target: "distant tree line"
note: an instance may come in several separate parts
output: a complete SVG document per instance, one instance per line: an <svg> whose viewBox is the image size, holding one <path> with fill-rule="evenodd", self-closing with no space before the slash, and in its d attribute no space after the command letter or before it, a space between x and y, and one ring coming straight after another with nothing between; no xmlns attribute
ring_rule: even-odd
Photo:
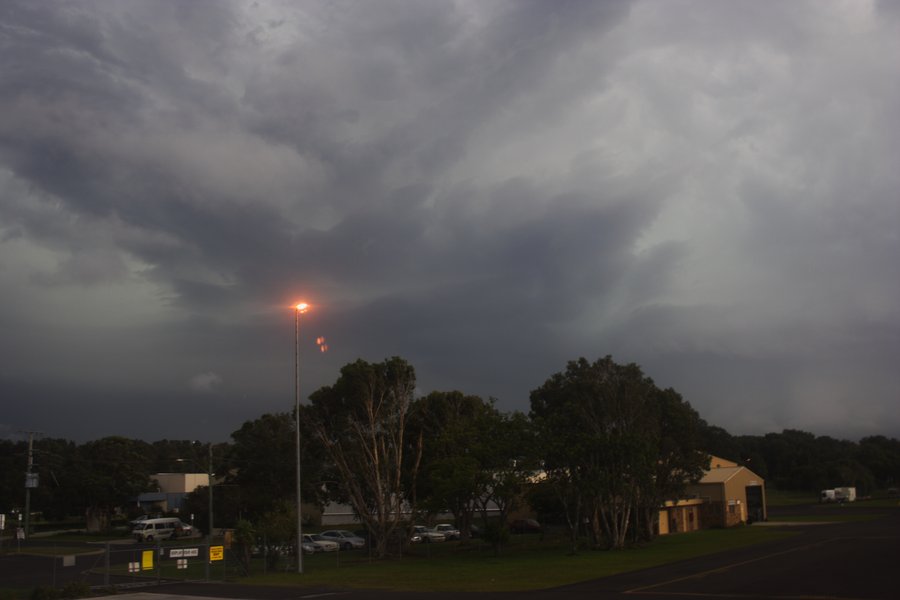
<svg viewBox="0 0 900 600"><path fill-rule="evenodd" d="M89 517L97 522L98 528L107 525L114 509L121 508L134 513L139 510L133 502L138 493L156 490L149 475L162 472L207 471L207 445L194 442L166 440L151 442L114 436L79 444L64 439L36 438L33 451L33 471L39 475L39 486L31 490L31 507L49 520L62 520L71 516ZM0 513L24 510L24 487L28 448L27 441L0 440ZM220 444L219 448L224 452L230 445Z"/></svg>
<svg viewBox="0 0 900 600"><path fill-rule="evenodd" d="M839 486L856 486L860 494L868 494L878 489L887 489L900 485L900 440L879 435L865 437L856 442L790 429L758 436L754 435L733 436L720 427L706 425L703 429L703 446L711 453L743 464L764 478L769 486L777 489L812 492Z"/></svg>
<svg viewBox="0 0 900 600"><path fill-rule="evenodd" d="M661 389L634 364L620 365L607 356L594 362L576 359L530 394L530 413L498 411L493 400L449 390L416 398L414 367L397 356L375 364L360 360L345 366L334 384L315 391L301 408L303 518L308 520L328 502L349 504L372 538L378 556L388 555L391 541L408 539L409 518L427 520L438 513L451 512L464 537L476 523L498 550L505 538L508 518L526 506L569 529L574 550L584 535L595 548L622 548L629 540L653 538L656 509L666 500L680 497L687 482L700 478L711 453L746 465L778 489L812 491L840 485L855 485L862 494L900 482L900 441L875 435L853 442L791 430L759 436L736 436L708 423L673 389ZM264 414L232 433L231 442L210 446L190 441L142 441L113 436L79 445L66 440L40 439L35 443L35 469L42 484L32 491L31 507L48 518L87 517L97 529L107 526L115 508L132 515L140 510L134 500L140 492L154 491L153 473L211 471L217 475L213 491L216 526L253 530L274 544L289 543L296 523L294 414ZM0 513L23 509L27 442L0 441ZM208 487L191 493L183 510L203 530L208 520Z"/></svg>

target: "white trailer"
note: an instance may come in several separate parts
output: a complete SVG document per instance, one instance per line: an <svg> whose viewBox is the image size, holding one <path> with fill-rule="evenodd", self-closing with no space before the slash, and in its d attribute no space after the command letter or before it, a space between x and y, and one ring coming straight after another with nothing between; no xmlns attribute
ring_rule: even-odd
<svg viewBox="0 0 900 600"><path fill-rule="evenodd" d="M840 503L845 502L854 502L857 496L855 487L839 487L834 489L835 501Z"/></svg>
<svg viewBox="0 0 900 600"><path fill-rule="evenodd" d="M820 496L820 502L825 503L835 503L854 502L857 496L855 487L838 487L838 488L822 490Z"/></svg>

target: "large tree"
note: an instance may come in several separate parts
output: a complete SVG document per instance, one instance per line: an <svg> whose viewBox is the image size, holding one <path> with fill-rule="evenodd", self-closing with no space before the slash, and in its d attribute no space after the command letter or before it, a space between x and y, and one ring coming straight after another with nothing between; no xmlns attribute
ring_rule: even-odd
<svg viewBox="0 0 900 600"><path fill-rule="evenodd" d="M565 502L574 537L583 513L589 518L595 545L603 544L611 548L624 548L633 511L655 476L660 434L657 406L654 402L655 386L636 364L619 365L608 356L593 363L583 358L569 362L565 371L554 375L531 394L531 416L538 431L548 477L560 491L559 498Z"/></svg>
<svg viewBox="0 0 900 600"><path fill-rule="evenodd" d="M652 539L655 534L655 523L661 505L667 500L676 500L682 497L688 483L698 481L709 464L709 454L703 449L700 438L702 423L698 413L673 388L662 390L655 389L652 396L653 410L658 423L655 473L646 483L638 499L639 512L637 522L641 524L639 535L645 539Z"/></svg>
<svg viewBox="0 0 900 600"><path fill-rule="evenodd" d="M531 421L519 411L508 414L494 413L486 420L486 435L478 448L484 489L478 500L485 527L496 552L500 552L500 546L507 534L506 530L508 518L524 499L527 485L538 469ZM494 522L488 521L488 511L491 507L497 511L498 519Z"/></svg>
<svg viewBox="0 0 900 600"><path fill-rule="evenodd" d="M492 403L473 395L465 395L460 391L445 392L435 391L418 401L413 429L421 429L423 440L423 472L418 483L418 497L424 510L431 513L451 511L463 536L470 536L473 515L477 507L477 501L487 493L488 478L484 457L488 452L484 447L492 438L499 413Z"/></svg>
<svg viewBox="0 0 900 600"><path fill-rule="evenodd" d="M221 471L228 473L222 490L215 489L216 498L226 494L240 504L240 515L258 523L262 514L271 512L280 502L296 502L296 459L295 416L288 413L265 414L254 420L245 422L240 429L232 433L233 443L228 447L215 448L213 464L218 464L218 457L223 456L226 464ZM319 508L326 502L322 490L324 474L328 466L321 445L311 431L301 423L301 476L303 502ZM303 518L309 520L310 512L304 510ZM232 515L230 521L236 521L236 515ZM217 520L220 511L215 507ZM239 494L231 493L236 488Z"/></svg>
<svg viewBox="0 0 900 600"><path fill-rule="evenodd" d="M115 436L89 442L78 448L78 456L83 476L78 483L76 497L86 511L88 531L98 531L108 528L110 515L114 508L121 506L141 493L150 490L152 486L150 478L150 445L146 442Z"/></svg>
<svg viewBox="0 0 900 600"><path fill-rule="evenodd" d="M24 506L25 488L24 490L27 450L26 442L14 442L10 440L0 440L0 511L4 512L19 509Z"/></svg>
<svg viewBox="0 0 900 600"><path fill-rule="evenodd" d="M293 418L287 413L264 414L255 420L245 422L239 429L231 434L233 442L228 455L229 473L226 482L240 486L242 511L252 519L270 510L279 500L288 499L296 494L296 450Z"/></svg>
<svg viewBox="0 0 900 600"><path fill-rule="evenodd" d="M415 374L413 367L401 358L393 357L378 364L360 360L344 366L336 383L318 390L310 396L311 404L303 408L303 418L324 449L339 476L342 489L357 515L367 526L376 544L376 553L380 558L387 555L388 542L396 530L402 527L405 513L416 509L415 486L423 449L421 432L413 439L408 438L408 425L414 402Z"/></svg>

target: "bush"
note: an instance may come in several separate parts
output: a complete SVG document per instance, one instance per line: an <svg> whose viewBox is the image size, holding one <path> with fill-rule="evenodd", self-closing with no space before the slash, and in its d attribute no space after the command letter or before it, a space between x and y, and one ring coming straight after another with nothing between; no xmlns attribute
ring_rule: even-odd
<svg viewBox="0 0 900 600"><path fill-rule="evenodd" d="M41 586L37 586L32 592L30 596L30 600L57 600L59 597L59 590L53 587Z"/></svg>
<svg viewBox="0 0 900 600"><path fill-rule="evenodd" d="M88 597L92 595L90 587L87 583L80 581L73 581L66 584L61 590L53 587L41 586L34 589L30 596L30 600L73 600Z"/></svg>
<svg viewBox="0 0 900 600"><path fill-rule="evenodd" d="M60 597L64 599L76 599L91 596L91 590L89 585L82 581L71 581L63 587L60 593Z"/></svg>

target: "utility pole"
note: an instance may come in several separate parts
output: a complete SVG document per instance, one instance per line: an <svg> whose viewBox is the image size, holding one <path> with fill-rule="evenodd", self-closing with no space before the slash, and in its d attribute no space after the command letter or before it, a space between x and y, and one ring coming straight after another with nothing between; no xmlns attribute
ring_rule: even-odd
<svg viewBox="0 0 900 600"><path fill-rule="evenodd" d="M214 521L213 516L213 459L212 442L209 442L208 449L208 492L209 508L208 506L209 514L208 522L209 532L209 538L211 543L213 532L213 525Z"/></svg>
<svg viewBox="0 0 900 600"><path fill-rule="evenodd" d="M28 445L27 466L25 480L25 504L24 527L24 531L26 539L30 537L30 501L31 489L38 487L38 475L32 471L34 462L33 459L33 447L34 435L41 433L34 431L25 432L29 435Z"/></svg>

